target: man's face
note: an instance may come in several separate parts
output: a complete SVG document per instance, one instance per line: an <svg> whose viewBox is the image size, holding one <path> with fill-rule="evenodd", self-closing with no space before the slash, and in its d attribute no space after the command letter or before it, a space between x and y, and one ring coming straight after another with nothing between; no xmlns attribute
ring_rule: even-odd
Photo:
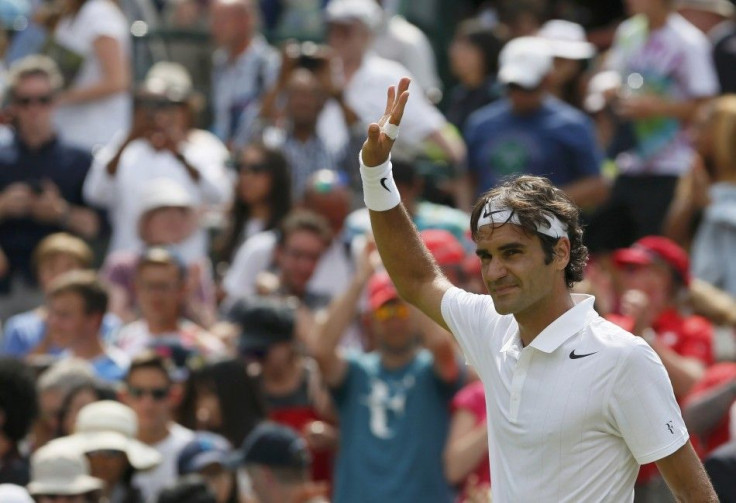
<svg viewBox="0 0 736 503"><path fill-rule="evenodd" d="M171 420L171 412L175 405L171 382L159 369L142 367L135 370L128 376L126 387L121 396L123 402L134 410L138 418L140 431L160 430Z"/></svg>
<svg viewBox="0 0 736 503"><path fill-rule="evenodd" d="M89 314L85 312L84 300L79 294L72 292L64 292L53 296L47 300L47 324L49 336L55 345L65 349L71 347L80 340L89 338L95 335L99 330L101 318L100 314Z"/></svg>
<svg viewBox="0 0 736 503"><path fill-rule="evenodd" d="M43 291L46 291L54 279L67 272L78 270L82 268L81 264L72 256L64 253L57 253L47 257L38 264L37 275L39 283Z"/></svg>
<svg viewBox="0 0 736 503"><path fill-rule="evenodd" d="M327 220L334 235L339 234L350 211L350 195L348 191L345 187L335 187L326 192L316 192L309 188L303 203L304 207L322 216Z"/></svg>
<svg viewBox="0 0 736 503"><path fill-rule="evenodd" d="M228 47L244 36L247 38L251 37L254 29L254 18L250 7L246 5L238 5L231 2L216 1L212 6L211 13L211 23L210 27L214 42L219 47Z"/></svg>
<svg viewBox="0 0 736 503"><path fill-rule="evenodd" d="M289 83L287 90L287 96L288 100L287 109L293 121L297 125L310 125L315 124L325 102L325 97L321 87L315 76L307 70L297 70Z"/></svg>
<svg viewBox="0 0 736 503"><path fill-rule="evenodd" d="M140 222L140 235L144 242L151 246L160 246L171 245L180 243L190 236L195 229L197 224L195 212L190 208L182 207L162 207L151 210L142 216Z"/></svg>
<svg viewBox="0 0 736 503"><path fill-rule="evenodd" d="M540 84L540 87L535 89L527 89L515 84L509 84L506 88L506 95L515 113L524 115L532 113L538 109L541 105L544 92Z"/></svg>
<svg viewBox="0 0 736 503"><path fill-rule="evenodd" d="M500 314L526 315L530 313L553 295L557 274L567 263L557 265L554 260L549 264L545 264L545 257L540 238L535 235L529 235L519 226L512 224L505 224L500 226L492 227L488 225L481 227L478 232L477 253L482 262L481 269L485 284L494 302L496 311Z"/></svg>
<svg viewBox="0 0 736 503"><path fill-rule="evenodd" d="M276 258L277 264L281 272L281 279L288 291L293 294L299 296L305 293L307 284L327 246L318 235L308 230L296 230L287 236L282 246L278 248Z"/></svg>
<svg viewBox="0 0 736 503"><path fill-rule="evenodd" d="M135 283L137 296L142 314L144 319L168 322L175 321L180 317L185 291L185 286L178 267L172 264L148 264L139 269Z"/></svg>
<svg viewBox="0 0 736 503"><path fill-rule="evenodd" d="M327 42L333 49L336 55L343 60L352 61L361 58L370 45L372 37L369 29L359 21L355 20L329 23L327 27Z"/></svg>
<svg viewBox="0 0 736 503"><path fill-rule="evenodd" d="M49 79L41 75L34 75L20 79L14 94L10 109L16 119L21 130L34 129L45 129L51 128L54 108L54 93Z"/></svg>
<svg viewBox="0 0 736 503"><path fill-rule="evenodd" d="M674 285L671 271L667 265L663 264L651 264L649 265L625 265L619 266L617 272L623 292L630 290L638 290L644 293L647 297L649 302L649 306L655 314L659 314L669 304L673 294Z"/></svg>
<svg viewBox="0 0 736 503"><path fill-rule="evenodd" d="M417 339L415 317L422 314L415 311L405 302L397 298L385 303L371 312L372 326L372 332L376 338L376 344L380 350L395 354L402 354L413 349Z"/></svg>

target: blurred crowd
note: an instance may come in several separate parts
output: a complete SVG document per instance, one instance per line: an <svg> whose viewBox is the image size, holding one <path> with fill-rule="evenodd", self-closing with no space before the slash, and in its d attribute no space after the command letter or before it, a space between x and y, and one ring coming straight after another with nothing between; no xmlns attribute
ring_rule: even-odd
<svg viewBox="0 0 736 503"><path fill-rule="evenodd" d="M450 335L403 301L379 263L362 198L357 156L368 126L383 114L388 87L411 75L411 95L393 153L393 173L404 204L441 269L453 283L475 293L486 292L469 230L469 211L476 197L510 175L545 175L581 208L590 260L576 292L594 294L597 312L651 344L667 370L694 443L723 502L736 500L736 233L736 52L736 8L730 0L632 0L605 2L565 0L45 0L0 0L0 324L0 501L146 503L489 502L493 467L489 467L484 390ZM671 500L654 464L642 466L636 486L637 503Z"/></svg>

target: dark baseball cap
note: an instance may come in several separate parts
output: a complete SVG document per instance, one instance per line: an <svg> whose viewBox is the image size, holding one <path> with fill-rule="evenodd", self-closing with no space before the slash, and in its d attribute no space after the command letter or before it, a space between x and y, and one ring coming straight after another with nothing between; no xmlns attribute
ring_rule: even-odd
<svg viewBox="0 0 736 503"><path fill-rule="evenodd" d="M277 468L308 468L311 464L311 455L303 438L292 428L270 421L265 421L260 424L248 435L243 444L239 454L234 459L239 464L257 464Z"/></svg>
<svg viewBox="0 0 736 503"><path fill-rule="evenodd" d="M184 475L197 472L212 464L219 464L227 468L231 467L233 456L233 449L229 441L220 435L210 432L200 431L195 433L194 438L185 445L178 456L177 465L179 475Z"/></svg>
<svg viewBox="0 0 736 503"><path fill-rule="evenodd" d="M294 303L281 299L262 297L254 297L240 300L233 305L228 314L229 320L240 326L241 330L239 341L239 350L243 353L268 349L273 343L293 341L294 334L296 307Z"/></svg>

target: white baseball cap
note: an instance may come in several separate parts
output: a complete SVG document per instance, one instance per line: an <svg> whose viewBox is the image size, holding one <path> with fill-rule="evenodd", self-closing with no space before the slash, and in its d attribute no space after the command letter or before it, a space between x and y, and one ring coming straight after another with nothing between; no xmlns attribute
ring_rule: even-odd
<svg viewBox="0 0 736 503"><path fill-rule="evenodd" d="M719 15L725 18L731 18L736 12L736 6L728 0L680 0L677 4L677 9L691 9L709 12Z"/></svg>
<svg viewBox="0 0 736 503"><path fill-rule="evenodd" d="M139 197L139 207L141 215L157 208L172 207L182 207L189 208L195 206L194 200L191 194L179 183L175 180L169 178L161 177L146 182L145 186L140 190Z"/></svg>
<svg viewBox="0 0 736 503"><path fill-rule="evenodd" d="M596 52L595 46L587 41L584 28L579 24L564 20L550 20L543 25L538 32L537 36L543 39L548 43L553 56L566 59L578 60L581 59L588 59L594 56Z"/></svg>
<svg viewBox="0 0 736 503"><path fill-rule="evenodd" d="M0 501L4 503L34 503L34 501L25 488L11 484L0 484Z"/></svg>
<svg viewBox="0 0 736 503"><path fill-rule="evenodd" d="M65 437L50 442L37 450L31 457L31 482L27 485L28 492L32 495L80 495L100 489L104 486L102 479L90 476L89 464L84 454L77 449L75 443Z"/></svg>
<svg viewBox="0 0 736 503"><path fill-rule="evenodd" d="M358 21L362 23L372 31L380 25L382 17L382 8L373 0L332 0L327 6L325 10L326 22L333 22L337 23L341 22Z"/></svg>
<svg viewBox="0 0 736 503"><path fill-rule="evenodd" d="M82 452L86 453L103 450L113 450L125 452L130 464L138 470L148 470L160 464L162 460L158 451L136 439L138 431L138 421L135 412L130 408L118 402L107 400L103 400L86 405L79 411L75 425L75 433L70 438L77 442Z"/></svg>
<svg viewBox="0 0 736 503"><path fill-rule="evenodd" d="M521 37L510 40L504 47L499 55L500 68L497 79L504 84L515 84L528 89L536 88L552 69L553 57L549 49L549 45L540 38L536 37Z"/></svg>

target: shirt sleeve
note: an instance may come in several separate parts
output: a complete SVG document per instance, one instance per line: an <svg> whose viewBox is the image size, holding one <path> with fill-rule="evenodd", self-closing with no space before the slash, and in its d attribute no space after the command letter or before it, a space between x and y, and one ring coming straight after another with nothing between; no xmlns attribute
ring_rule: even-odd
<svg viewBox="0 0 736 503"><path fill-rule="evenodd" d="M642 340L635 340L634 345L622 359L617 375L612 384L610 407L613 423L623 438L632 454L639 464L651 463L672 454L690 439L674 395L673 389L667 373L661 361L654 351Z"/></svg>
<svg viewBox="0 0 736 503"><path fill-rule="evenodd" d="M488 339L492 332L493 324L498 315L493 308L493 303L489 295L472 294L456 287L446 290L441 303L441 309L444 320L460 345L467 360L475 369L480 369L490 356L490 346Z"/></svg>
<svg viewBox="0 0 736 503"><path fill-rule="evenodd" d="M92 42L99 37L106 36L111 37L117 40L121 40L127 36L127 30L125 18L121 11L111 1L103 0L88 1L80 13L80 17L75 23L75 25L84 26L89 37L89 41Z"/></svg>
<svg viewBox="0 0 736 503"><path fill-rule="evenodd" d="M223 286L229 298L234 299L255 294L257 274L268 268L276 242L276 235L270 231L266 233L261 233L251 237L239 248L227 273L223 279Z"/></svg>
<svg viewBox="0 0 736 503"><path fill-rule="evenodd" d="M89 205L106 209L111 207L115 199L116 178L107 173L106 166L112 157L108 149L104 149L95 157L91 167L85 179L82 190L84 199Z"/></svg>
<svg viewBox="0 0 736 503"><path fill-rule="evenodd" d="M711 47L707 39L698 32L698 36L693 38L685 48L685 59L684 63L678 67L679 72L679 77L682 81L683 88L689 98L700 98L713 96L717 94L720 88L713 61Z"/></svg>

